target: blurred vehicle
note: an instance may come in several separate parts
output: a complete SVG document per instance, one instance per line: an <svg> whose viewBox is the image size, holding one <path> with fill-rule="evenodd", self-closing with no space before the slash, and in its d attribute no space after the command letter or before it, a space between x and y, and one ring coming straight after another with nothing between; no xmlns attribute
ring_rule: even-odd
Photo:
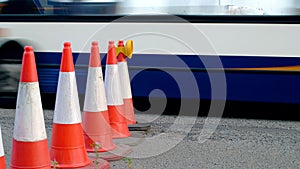
<svg viewBox="0 0 300 169"><path fill-rule="evenodd" d="M20 42L19 42L12 40L8 37L9 35L9 29L5 28L0 28L0 45L1 43L0 53L0 100L7 100L8 104L13 105L15 104L15 101L18 89L19 78L20 74L21 64L22 63L20 55L22 55L23 51L23 46L21 46Z"/></svg>

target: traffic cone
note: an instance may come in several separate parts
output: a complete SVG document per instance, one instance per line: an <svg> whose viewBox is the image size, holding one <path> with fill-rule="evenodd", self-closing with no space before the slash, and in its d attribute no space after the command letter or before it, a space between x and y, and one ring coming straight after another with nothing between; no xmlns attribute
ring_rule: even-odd
<svg viewBox="0 0 300 169"><path fill-rule="evenodd" d="M111 41L109 43L106 63L105 76L105 88L107 99L108 110L110 123L112 130L113 135L111 136L114 138L126 138L130 136L131 135L128 129L128 127L125 116L124 115L124 106L123 99L121 91L120 81L117 62L116 53L114 43L115 42Z"/></svg>
<svg viewBox="0 0 300 169"><path fill-rule="evenodd" d="M71 47L71 42L65 42L62 57L59 75L57 92L53 120L52 139L50 151L50 157L52 161L56 160L60 168L75 168L87 166L92 162L88 158L87 153L85 147L83 133L81 123L81 115L78 96L76 80L74 69L73 59Z"/></svg>
<svg viewBox="0 0 300 169"><path fill-rule="evenodd" d="M104 85L99 51L98 42L94 41L92 43L87 81L84 105L84 111L82 116L83 120L82 124L84 131L85 145L88 152L88 157L95 157L97 156L109 161L122 159L125 156L129 154L132 150L129 146L123 145L117 145L117 146L113 143L112 136L111 128L110 126L108 112Z"/></svg>
<svg viewBox="0 0 300 169"><path fill-rule="evenodd" d="M126 46L125 47L124 42L123 40L119 40L118 42L118 46L116 47L118 62L118 68L119 72L123 98L125 115L128 126L130 131L145 131L150 129L150 124L148 123L139 123L137 124L134 112L131 89L130 80L127 62L126 57L130 58L132 57L133 49L133 41L131 40L127 41Z"/></svg>
<svg viewBox="0 0 300 169"><path fill-rule="evenodd" d="M1 130L1 126L0 129L0 168L2 169L6 169L6 164L4 152L3 143Z"/></svg>
<svg viewBox="0 0 300 169"><path fill-rule="evenodd" d="M127 57L124 52L121 52L117 54L118 64L118 68L120 77L120 81L121 85L123 99L124 105L124 113L126 120L127 124L136 124L136 120L135 118L133 106L131 89L127 61L126 62L126 57ZM118 43L118 47L120 48L124 48L124 42L123 40L119 40Z"/></svg>
<svg viewBox="0 0 300 169"><path fill-rule="evenodd" d="M13 135L12 151L11 156L10 168L21 168L50 169L50 160L48 148L48 143L47 139L42 106L41 101L38 79L34 54L32 46L26 46L24 51L18 93Z"/></svg>
<svg viewBox="0 0 300 169"><path fill-rule="evenodd" d="M99 51L98 46L98 42L94 41L92 44L90 58L86 89L85 96L84 107L84 111L82 116L83 120L82 124L84 132L85 144L87 152L94 152L96 147L90 146L99 142L100 146L97 152L101 152L113 150L116 146L114 144L112 140L112 135L107 108L106 98L102 71Z"/></svg>

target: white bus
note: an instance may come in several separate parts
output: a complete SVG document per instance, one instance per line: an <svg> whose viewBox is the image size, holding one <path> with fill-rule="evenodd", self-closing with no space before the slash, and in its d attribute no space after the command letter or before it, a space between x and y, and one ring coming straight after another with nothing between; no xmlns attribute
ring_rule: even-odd
<svg viewBox="0 0 300 169"><path fill-rule="evenodd" d="M78 89L80 94L84 94L89 51L91 42L96 39L100 45L102 64L105 68L105 55L109 40L132 39L134 43L134 51L133 58L128 61L133 94L135 98L146 98L150 96L154 98L205 100L220 100L244 102L275 103L285 103L300 104L300 91L297 86L300 82L300 50L299 46L300 28L299 3L295 1L266 0L262 1L238 1L224 0L208 1L204 0L170 1L163 0L143 1L134 0L114 1L79 1L51 0L47 1L32 1L29 10L17 10L22 6L3 1L0 27L1 42L0 55L1 78L0 86L2 98L14 97L17 89L20 65L24 46L29 45L33 46L37 63L40 86L42 94L47 96L56 93L56 89L61 53L63 43L67 41L71 42L78 80Z"/></svg>

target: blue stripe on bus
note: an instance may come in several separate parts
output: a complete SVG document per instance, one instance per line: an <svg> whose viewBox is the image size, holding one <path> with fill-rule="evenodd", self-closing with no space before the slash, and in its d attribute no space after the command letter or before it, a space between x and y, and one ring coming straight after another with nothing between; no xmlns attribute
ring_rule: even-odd
<svg viewBox="0 0 300 169"><path fill-rule="evenodd" d="M223 68L252 68L266 67L289 66L300 65L300 57L279 57L247 56L213 56L199 55L201 56L193 55L174 55L152 54L134 54L132 59L127 59L130 66L160 67L173 67L177 68L189 66L187 67L192 68L222 68L219 64L213 64L213 62L220 60L222 64ZM41 52L37 52L35 53L37 64L60 64L61 57L61 53ZM74 61L75 64L88 65L89 59L89 53L73 53ZM107 54L101 53L102 65L105 65L106 55Z"/></svg>
<svg viewBox="0 0 300 169"><path fill-rule="evenodd" d="M151 93L153 97L160 97L177 98L188 98L199 99L199 93L201 99L212 99L212 92L209 74L205 71L194 71L194 68L205 68L204 62L209 64L209 68L219 68L223 65L224 68L251 68L264 67L287 66L300 65L300 58L294 57L263 57L241 56L220 56L221 64L215 64L219 59L214 56L200 56L200 57L189 55L178 55L174 56L170 55L136 54L128 62L131 79L132 90L133 96L147 97ZM299 88L300 80L300 74L296 73L282 73L278 72L268 73L263 71L259 72L226 71L226 99L217 94L213 99L218 100L248 101L263 102L300 103L300 92ZM41 92L48 93L56 93L61 53L41 53L37 52L35 55L38 66L38 70ZM84 94L89 56L89 53L73 53L74 61L76 68L76 73L78 90L80 94ZM196 82L196 90L192 85L190 77L191 73ZM102 65L105 65L105 54L101 54ZM155 89L163 90L164 94L158 92L150 93ZM214 71L211 75L217 77L220 71ZM38 65L57 65L52 67L44 67ZM183 85L177 82L184 82Z"/></svg>

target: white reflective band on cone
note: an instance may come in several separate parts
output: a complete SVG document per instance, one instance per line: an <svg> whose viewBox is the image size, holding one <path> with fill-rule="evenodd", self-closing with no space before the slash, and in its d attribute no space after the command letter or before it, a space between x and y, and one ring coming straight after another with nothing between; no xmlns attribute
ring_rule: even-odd
<svg viewBox="0 0 300 169"><path fill-rule="evenodd" d="M38 82L20 82L19 85L17 102L14 126L13 138L18 141L24 141L33 142L43 140L47 138L45 128L44 118L40 95L39 84Z"/></svg>
<svg viewBox="0 0 300 169"><path fill-rule="evenodd" d="M106 65L105 80L105 88L107 99L107 105L123 105L123 97L121 91L120 81L118 69L118 65L116 64L112 65Z"/></svg>
<svg viewBox="0 0 300 169"><path fill-rule="evenodd" d="M122 92L123 97L124 99L128 99L132 98L131 88L129 74L128 69L127 62L118 62L119 73L120 77L120 81Z"/></svg>
<svg viewBox="0 0 300 169"><path fill-rule="evenodd" d="M94 112L98 112L107 110L106 96L105 91L103 79L102 68L100 67L89 67L87 81L85 96L84 107L83 111Z"/></svg>
<svg viewBox="0 0 300 169"><path fill-rule="evenodd" d="M59 75L58 85L54 112L53 123L60 124L74 124L81 123L81 115L79 101L77 87L76 81L75 72L60 72Z"/></svg>
<svg viewBox="0 0 300 169"><path fill-rule="evenodd" d="M2 133L1 126L0 129L0 157L4 156L4 150L3 146Z"/></svg>

